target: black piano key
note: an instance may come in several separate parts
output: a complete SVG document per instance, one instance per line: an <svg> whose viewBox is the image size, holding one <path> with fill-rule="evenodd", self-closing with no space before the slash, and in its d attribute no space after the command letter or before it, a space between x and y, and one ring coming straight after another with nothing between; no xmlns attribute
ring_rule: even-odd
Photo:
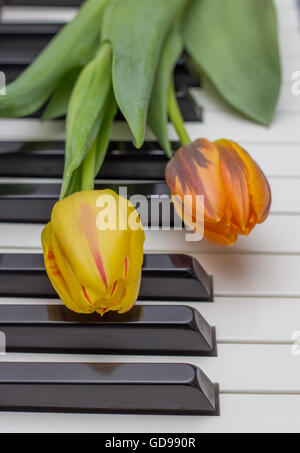
<svg viewBox="0 0 300 453"><path fill-rule="evenodd" d="M7 84L13 82L27 66L25 65L26 66L19 64L0 64L0 70L5 74L6 82Z"/></svg>
<svg viewBox="0 0 300 453"><path fill-rule="evenodd" d="M64 24L58 23L2 23L0 26L0 69L5 73L8 82L14 80L38 55L54 36L61 29ZM175 70L175 85L178 90L184 87L199 86L200 82L199 76L190 66L188 62L188 58L184 55L177 64Z"/></svg>
<svg viewBox="0 0 300 453"><path fill-rule="evenodd" d="M42 223L49 221L54 204L58 201L60 190L60 183L35 183L28 182L24 183L0 183L0 221L5 222L19 222ZM104 183L96 182L95 189L111 189L118 193L120 188L127 190L127 197L133 202L140 214L141 219L144 225L154 227L167 226L180 225L180 221L177 215L174 211L173 203L171 202L169 189L166 183L160 182L113 183ZM145 197L147 203L142 203L136 202L132 197L137 194Z"/></svg>
<svg viewBox="0 0 300 453"><path fill-rule="evenodd" d="M61 412L138 414L183 415L219 415L218 386L213 384L200 369L188 364L134 363L16 363L0 362L0 411Z"/></svg>
<svg viewBox="0 0 300 453"><path fill-rule="evenodd" d="M211 356L216 354L216 346L214 330L196 310L186 306L165 306L139 305L134 307L127 313L122 315L115 312L106 313L103 317L96 313L88 315L74 313L62 305L0 305L0 332L5 334L6 342L6 352L23 353L60 353L91 354L114 354L175 355Z"/></svg>
<svg viewBox="0 0 300 453"><path fill-rule="evenodd" d="M213 301L213 296L212 279L205 271L196 259L190 257L185 255L145 254L142 272L142 281L139 296L139 300L144 301L172 301L176 302L193 301ZM0 254L0 296L5 297L45 297L56 298L58 297L49 280L46 274L42 255L38 254Z"/></svg>
<svg viewBox="0 0 300 453"><path fill-rule="evenodd" d="M36 23L5 23L0 25L0 70L5 73L7 82L8 83L14 80L38 55L61 28L64 24L46 23L42 24ZM202 113L201 109L187 92L186 88L190 86L199 86L199 77L188 66L187 59L183 56L180 60L175 69L175 85L178 92L178 101L185 121L194 122L202 121ZM42 115L43 109L38 110L29 116L37 118ZM123 118L119 111L116 118L121 121Z"/></svg>
<svg viewBox="0 0 300 453"><path fill-rule="evenodd" d="M0 142L0 176L5 177L36 177L59 178L63 175L65 146L64 142ZM110 179L163 180L166 165L168 161L164 152L156 142L145 142L142 149L137 150L131 142L125 142L111 141L109 147L108 153L100 172L99 176L103 179ZM174 152L180 147L180 143L172 143Z"/></svg>
<svg viewBox="0 0 300 453"><path fill-rule="evenodd" d="M182 114L183 118L185 122L203 122L203 110L201 106L197 104L197 103L187 89L176 92L177 101Z"/></svg>
<svg viewBox="0 0 300 453"><path fill-rule="evenodd" d="M63 26L63 24L45 23L46 24L32 23L7 23L0 23L0 67L4 64L10 64L29 65L38 55L55 35Z"/></svg>

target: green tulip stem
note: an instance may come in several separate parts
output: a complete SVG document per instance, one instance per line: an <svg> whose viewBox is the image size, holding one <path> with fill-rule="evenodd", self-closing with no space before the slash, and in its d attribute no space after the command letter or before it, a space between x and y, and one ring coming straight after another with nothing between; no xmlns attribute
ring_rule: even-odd
<svg viewBox="0 0 300 453"><path fill-rule="evenodd" d="M168 99L168 111L170 119L172 123L175 128L179 138L182 146L189 144L191 141L184 124L184 122L177 100L175 92L174 83L172 78L169 86Z"/></svg>
<svg viewBox="0 0 300 453"><path fill-rule="evenodd" d="M81 190L93 190L94 188L94 184L95 164L96 150L97 144L97 140L95 140L95 141L90 149L87 154L82 164L82 171Z"/></svg>

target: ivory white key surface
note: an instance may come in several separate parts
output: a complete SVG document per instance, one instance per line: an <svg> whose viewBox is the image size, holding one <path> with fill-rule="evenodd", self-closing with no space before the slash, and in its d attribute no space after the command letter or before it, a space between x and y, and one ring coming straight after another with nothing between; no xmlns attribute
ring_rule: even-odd
<svg viewBox="0 0 300 453"><path fill-rule="evenodd" d="M146 231L146 237L145 250L149 252L164 253L193 253L200 252L232 254L233 253L255 253L264 254L268 253L279 254L296 254L300 253L300 237L298 233L300 229L300 215L270 215L265 223L256 227L248 237L240 237L236 244L232 247L225 249L205 241L193 242L186 242L186 231ZM7 251L24 252L41 252L41 248L40 237L43 225L13 224L9 224L2 223L0 226L0 250L3 252Z"/></svg>
<svg viewBox="0 0 300 453"><path fill-rule="evenodd" d="M189 304L200 311L207 321L213 326L217 326L217 339L218 343L239 343L243 344L247 343L266 344L288 344L293 345L300 330L300 304L298 298L288 298L230 297L216 297L214 304L207 303L199 304Z"/></svg>
<svg viewBox="0 0 300 453"><path fill-rule="evenodd" d="M7 6L3 8L2 17L2 22L9 23L22 23L26 22L31 23L64 23L68 22L74 18L77 12L77 8L65 7L28 7L24 8L15 6Z"/></svg>
<svg viewBox="0 0 300 453"><path fill-rule="evenodd" d="M136 432L163 433L167 432L178 433L226 433L231 432L238 433L269 432L276 433L280 432L289 433L299 432L300 428L299 415L300 395L271 395L220 394L221 417L205 417L133 416L72 414L0 413L0 432L35 432L66 432L77 433L81 432L126 433Z"/></svg>
<svg viewBox="0 0 300 453"><path fill-rule="evenodd" d="M287 393L300 394L300 356L294 356L291 345L280 345L232 344L218 344L218 357L214 358L208 357L194 357L166 356L162 357L101 355L77 355L29 354L8 354L0 356L0 362L18 362L22 361L37 362L81 362L90 363L105 362L109 363L124 362L139 362L190 363L200 367L210 378L214 382L219 382L221 393Z"/></svg>
<svg viewBox="0 0 300 453"><path fill-rule="evenodd" d="M220 95L213 90L197 89L191 89L194 96L199 103L206 111L213 112L223 111L224 112L232 112L232 108L220 97ZM291 84L282 86L282 87L278 103L277 111L281 113L300 113L300 96L294 94L291 88L292 82ZM300 41L299 43L299 50L300 48ZM299 54L299 61L300 59L300 52Z"/></svg>
<svg viewBox="0 0 300 453"><path fill-rule="evenodd" d="M293 73L300 70L300 61L299 56L295 56L297 57L283 57L282 71L282 75L283 85L287 85L291 87L293 83L293 81L292 77Z"/></svg>
<svg viewBox="0 0 300 453"><path fill-rule="evenodd" d="M290 298L230 297L215 297L214 303L189 303L185 302L184 304L199 310L211 326L217 326L216 336L219 344L229 343L254 344L287 344L292 345L296 342L300 328L300 306L298 298ZM59 299L17 298L2 298L0 300L1 305L60 305L63 303ZM138 302L138 304L154 304L171 305L175 302Z"/></svg>
<svg viewBox="0 0 300 453"><path fill-rule="evenodd" d="M218 296L236 296L269 297L300 297L300 281L299 276L300 256L287 255L225 254L194 254L209 273L214 275L214 282L215 294Z"/></svg>
<svg viewBox="0 0 300 453"><path fill-rule="evenodd" d="M192 140L202 137L207 137L211 140L222 138L230 138L234 137L236 141L257 144L263 143L280 144L296 144L300 143L300 131L298 125L298 115L294 113L277 113L271 126L269 127L253 123L246 119L236 113L229 115L222 112L211 112L209 111L204 114L204 119L203 123L186 123L187 129ZM40 123L39 119L0 119L0 139L9 141L21 139L25 141L46 139L55 140L62 140L65 138L64 129L64 121L56 121ZM125 123L121 122L115 122L112 129L112 136L117 140L131 140L132 136L129 129ZM169 136L171 140L176 140L177 138L174 128L169 125ZM151 141L154 137L150 130L147 130L146 139ZM286 131L283 139L282 130Z"/></svg>
<svg viewBox="0 0 300 453"><path fill-rule="evenodd" d="M273 197L272 212L266 223L257 226L248 238L240 238L234 247L226 249L203 242L185 242L185 231L146 231L145 251L153 253L189 253L196 257L208 272L214 275L215 303L192 303L188 304L200 311L210 324L216 327L218 356L213 358L179 357L73 356L12 354L0 357L0 360L71 361L77 360L98 361L173 361L193 363L200 366L210 378L220 384L220 417L179 417L49 414L0 413L0 432L175 432L300 432L300 350L297 344L300 338L300 97L292 94L292 73L300 70L300 52L299 13L296 0L275 0L279 25L280 48L282 57L283 84L276 113L271 127L257 125L238 115L217 96L211 96L211 92L196 90L197 100L204 108L204 121L200 124L187 123L187 128L193 140L204 135L211 140L222 137L231 138L240 143L252 154L269 178ZM0 119L0 140L64 140L64 122L44 123L31 119ZM41 225L0 224L0 252L41 252L40 239ZM3 21L66 22L74 16L75 8L36 8L32 9L5 7ZM0 304L60 304L59 299L0 298ZM131 133L123 123L116 123L111 136L115 139L131 139ZM171 140L177 138L171 126L169 132ZM154 138L148 130L147 139Z"/></svg>

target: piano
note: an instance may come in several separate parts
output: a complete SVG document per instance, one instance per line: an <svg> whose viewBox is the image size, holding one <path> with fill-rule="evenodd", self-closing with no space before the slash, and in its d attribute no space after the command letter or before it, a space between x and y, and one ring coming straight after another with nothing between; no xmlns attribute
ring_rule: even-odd
<svg viewBox="0 0 300 453"><path fill-rule="evenodd" d="M222 137L231 138L241 143L261 165L270 181L273 198L271 214L265 224L257 226L248 238L241 238L233 248L221 248L205 242L185 242L185 231L147 230L142 290L136 307L121 320L111 313L101 325L93 315L88 322L67 310L55 296L43 274L40 239L41 230L57 194L63 159L64 119L41 124L37 116L19 119L0 119L0 332L6 335L6 353L0 350L0 392L10 391L7 406L0 400L0 432L88 432L119 433L295 432L299 432L300 381L300 97L292 93L292 73L300 70L300 13L297 0L275 0L278 13L280 42L283 65L283 84L274 123L268 128L254 124L235 113L210 88L202 87L187 67L184 57L177 67L175 81L187 128L192 139L202 136L212 140ZM74 16L80 0L7 0L3 8L0 29L0 68L12 81L62 25ZM120 116L113 128L109 154L100 183L116 186L125 181L133 192L140 189L147 194L166 192L163 178L164 156L149 131L142 153L149 164L143 180L134 179L139 170L127 175L121 162L131 160L138 169L141 164L139 156L132 148L128 129ZM73 386L78 386L82 398L72 402ZM168 132L176 149L176 135L171 126Z"/></svg>

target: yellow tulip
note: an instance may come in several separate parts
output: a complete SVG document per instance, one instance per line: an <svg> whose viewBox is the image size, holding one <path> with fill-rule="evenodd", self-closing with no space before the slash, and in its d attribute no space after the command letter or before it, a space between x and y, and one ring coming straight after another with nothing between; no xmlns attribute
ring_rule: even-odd
<svg viewBox="0 0 300 453"><path fill-rule="evenodd" d="M137 300L141 279L141 271L143 260L143 245L145 237L139 217L132 204L126 199L109 190L98 191L90 190L76 193L56 203L52 211L51 220L42 231L42 241L46 271L53 286L61 299L69 309L79 313L91 313L95 311L102 315L109 310L117 311L123 313L129 310ZM110 214L106 207L109 202L114 210L115 218L108 227L102 228L105 218ZM130 228L128 218L135 216L135 228Z"/></svg>
<svg viewBox="0 0 300 453"><path fill-rule="evenodd" d="M195 209L195 195L204 195L204 237L215 243L225 245L231 245L235 243L239 235L248 235L256 224L264 222L269 213L271 202L271 194L268 182L261 169L248 153L236 143L223 139L212 142L205 139L199 139L194 142L180 148L168 164L166 170L166 180L171 190L175 207L179 215L184 218L186 224L195 230L202 219L197 219ZM191 202L184 203L184 195L190 195Z"/></svg>

